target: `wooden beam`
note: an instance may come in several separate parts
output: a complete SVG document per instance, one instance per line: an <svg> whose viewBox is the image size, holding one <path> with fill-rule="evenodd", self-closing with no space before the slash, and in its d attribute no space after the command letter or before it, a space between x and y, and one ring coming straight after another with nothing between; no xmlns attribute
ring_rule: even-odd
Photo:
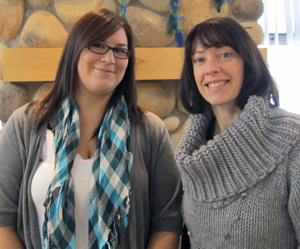
<svg viewBox="0 0 300 249"><path fill-rule="evenodd" d="M55 77L59 61L62 52L62 48L4 48L3 79L4 81L13 82L22 82L45 81L53 81ZM160 80L179 79L183 60L183 48L135 48L136 56L136 80Z"/></svg>
<svg viewBox="0 0 300 249"><path fill-rule="evenodd" d="M53 81L55 77L60 57L63 49L61 48L4 48L3 67L3 80L9 82L24 82L47 81ZM166 47L168 48L136 48L136 80L175 80L180 78L181 71L184 57L184 49L182 48ZM266 49L259 49L265 59L267 58Z"/></svg>
<svg viewBox="0 0 300 249"><path fill-rule="evenodd" d="M4 48L3 55L3 80L11 82L22 82L26 81L30 82L35 81L52 81L54 80L58 64L62 52L62 48Z"/></svg>

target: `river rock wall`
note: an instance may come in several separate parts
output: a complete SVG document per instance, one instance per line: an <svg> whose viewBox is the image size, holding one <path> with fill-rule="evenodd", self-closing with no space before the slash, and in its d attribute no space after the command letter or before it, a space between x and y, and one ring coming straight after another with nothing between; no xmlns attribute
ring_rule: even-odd
<svg viewBox="0 0 300 249"><path fill-rule="evenodd" d="M52 82L3 82L3 47L40 48L63 47L69 32L76 21L85 13L95 8L104 7L120 14L120 0L0 0L0 119L3 125L15 109L28 102L43 96L49 92L52 87ZM258 45L263 40L263 32L257 21L263 13L263 4L261 0L227 0L221 7L220 13L217 9L216 1L208 0L180 0L179 15L184 18L179 22L179 26L185 36L194 25L209 18L217 16L229 16L237 20L245 27L252 27L250 34ZM167 22L170 11L170 0L126 0L127 10L127 18L134 32L136 46L143 47L172 47L177 46L174 33L167 34ZM188 115L178 101L176 93L178 81L174 80L164 81L138 81L138 103L159 116L165 123L170 134L174 148L176 148L188 119Z"/></svg>

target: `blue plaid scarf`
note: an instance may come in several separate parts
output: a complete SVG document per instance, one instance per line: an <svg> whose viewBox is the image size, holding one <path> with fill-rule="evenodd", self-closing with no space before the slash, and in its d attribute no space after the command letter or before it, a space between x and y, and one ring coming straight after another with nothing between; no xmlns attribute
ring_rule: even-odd
<svg viewBox="0 0 300 249"><path fill-rule="evenodd" d="M89 214L89 243L88 248L115 248L118 241L118 229L121 219L127 227L127 216L129 208L130 170L132 166L132 152L130 151L129 136L130 130L127 106L123 96L116 106L108 110L100 127L92 169L90 193ZM54 131L55 135L55 175L49 187L46 199L44 204L45 208L45 216L43 226L43 248L49 248L74 249L76 248L75 218L74 213L75 203L73 183L71 175L71 171L75 158L79 140L79 115L75 100L67 99L62 104L62 108L58 111L57 120Z"/></svg>

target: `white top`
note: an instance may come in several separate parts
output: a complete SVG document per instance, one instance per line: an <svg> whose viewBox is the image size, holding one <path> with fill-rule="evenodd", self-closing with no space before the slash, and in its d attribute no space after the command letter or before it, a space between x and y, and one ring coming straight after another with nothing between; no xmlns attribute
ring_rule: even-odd
<svg viewBox="0 0 300 249"><path fill-rule="evenodd" d="M76 249L86 249L88 246L88 213L90 185L91 174L92 170L93 158L85 160L83 160L79 154L77 154L71 171L71 175L73 179L75 198L75 212L76 234ZM54 175L55 146L54 139L54 135L51 130L47 130L42 153L40 164L33 178L31 188L31 192L38 218L40 234L42 239L42 227L44 219L44 208L43 204L45 200L48 188Z"/></svg>

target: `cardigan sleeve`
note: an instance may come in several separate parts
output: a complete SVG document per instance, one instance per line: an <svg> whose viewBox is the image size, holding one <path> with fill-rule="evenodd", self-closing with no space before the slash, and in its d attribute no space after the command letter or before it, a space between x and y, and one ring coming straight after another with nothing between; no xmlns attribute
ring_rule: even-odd
<svg viewBox="0 0 300 249"><path fill-rule="evenodd" d="M21 113L25 110L22 108L12 114L12 115L7 122L0 136L0 226L9 226L17 224L17 220L18 206L21 186L26 158L26 153L24 136L22 134L24 130L24 121Z"/></svg>
<svg viewBox="0 0 300 249"><path fill-rule="evenodd" d="M182 216L181 211L182 189L179 171L175 163L173 147L167 130L162 121L152 114L150 118L152 125L149 129L150 139L150 145L149 143L150 151L150 191L149 198L150 196L151 214L151 223L150 232L159 232L164 231L181 233L182 229Z"/></svg>
<svg viewBox="0 0 300 249"><path fill-rule="evenodd" d="M297 240L298 242L298 246L300 246L300 141L298 141L291 152L289 156L289 184L290 192L288 205L288 209L294 228L296 235Z"/></svg>

